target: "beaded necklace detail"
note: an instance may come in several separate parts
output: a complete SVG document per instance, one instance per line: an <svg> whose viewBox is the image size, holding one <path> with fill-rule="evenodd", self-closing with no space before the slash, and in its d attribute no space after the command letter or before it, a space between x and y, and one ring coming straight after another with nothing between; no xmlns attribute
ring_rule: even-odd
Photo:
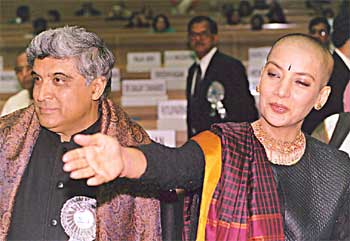
<svg viewBox="0 0 350 241"><path fill-rule="evenodd" d="M281 165L290 166L296 164L300 160L304 153L306 146L306 140L304 134L300 131L296 138L292 142L286 141L276 140L263 130L262 126L260 121L255 121L252 125L254 133L257 138L262 144L264 147L268 160L272 163L277 165Z"/></svg>

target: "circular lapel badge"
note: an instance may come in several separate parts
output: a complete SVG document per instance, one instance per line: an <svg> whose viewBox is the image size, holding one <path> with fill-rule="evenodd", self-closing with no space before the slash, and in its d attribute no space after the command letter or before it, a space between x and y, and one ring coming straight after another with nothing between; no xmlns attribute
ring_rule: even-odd
<svg viewBox="0 0 350 241"><path fill-rule="evenodd" d="M70 238L69 241L91 241L95 240L96 236L96 201L95 199L83 196L76 196L66 201L61 210L61 223L63 228L66 233Z"/></svg>

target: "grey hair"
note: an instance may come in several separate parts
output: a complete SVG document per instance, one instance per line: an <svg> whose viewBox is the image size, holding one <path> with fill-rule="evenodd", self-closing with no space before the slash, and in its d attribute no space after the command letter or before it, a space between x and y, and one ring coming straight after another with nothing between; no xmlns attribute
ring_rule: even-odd
<svg viewBox="0 0 350 241"><path fill-rule="evenodd" d="M51 57L59 59L70 58L76 58L76 66L81 75L86 79L86 85L90 84L93 79L100 77L105 77L107 82L103 97L107 95L110 90L112 71L115 61L113 54L107 47L103 41L94 33L87 31L83 28L75 26L67 26L59 28L50 29L41 33L35 37L33 39L26 50L29 65L33 67L35 58L42 59L46 57Z"/></svg>

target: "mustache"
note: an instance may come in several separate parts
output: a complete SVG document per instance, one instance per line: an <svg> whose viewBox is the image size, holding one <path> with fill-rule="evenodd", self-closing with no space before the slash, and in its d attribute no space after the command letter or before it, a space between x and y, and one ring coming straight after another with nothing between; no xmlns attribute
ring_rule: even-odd
<svg viewBox="0 0 350 241"><path fill-rule="evenodd" d="M197 46L202 46L205 44L203 42L199 41L197 42L196 42L192 45Z"/></svg>

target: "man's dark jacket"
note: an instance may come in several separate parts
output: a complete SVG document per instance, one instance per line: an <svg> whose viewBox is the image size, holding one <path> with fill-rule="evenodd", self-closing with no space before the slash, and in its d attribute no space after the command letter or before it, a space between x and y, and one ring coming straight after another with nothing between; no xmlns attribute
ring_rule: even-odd
<svg viewBox="0 0 350 241"><path fill-rule="evenodd" d="M194 134L204 130L210 129L210 125L214 123L230 121L236 122L253 121L258 118L258 112L255 105L255 101L249 90L249 85L245 69L241 62L229 56L217 51L212 58L207 69L204 77L201 81L198 95L194 96L191 96L191 90L192 82L196 67L195 63L190 67L187 79L186 96L188 101L187 112L187 124L189 137L193 136ZM226 118L222 120L216 112L215 116L210 116L211 110L211 105L207 98L207 93L210 86L214 81L221 83L225 89L225 93L223 103L227 113Z"/></svg>
<svg viewBox="0 0 350 241"><path fill-rule="evenodd" d="M350 79L350 72L348 68L338 54L334 51L333 56L334 62L334 66L333 71L328 84L331 88L331 92L329 97L326 103L322 109L318 110L313 109L305 119L304 123L302 128L306 133L311 134L314 129L327 117L333 114L343 112L344 108L343 100L343 96L346 86Z"/></svg>

